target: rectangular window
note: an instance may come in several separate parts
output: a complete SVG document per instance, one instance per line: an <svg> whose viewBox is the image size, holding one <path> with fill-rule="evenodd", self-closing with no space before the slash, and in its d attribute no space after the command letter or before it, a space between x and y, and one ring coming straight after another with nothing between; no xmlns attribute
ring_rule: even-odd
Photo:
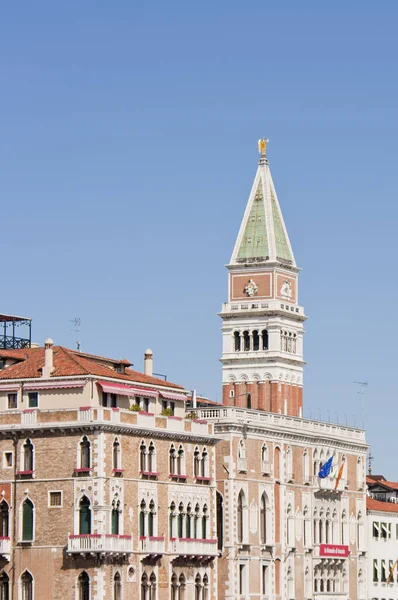
<svg viewBox="0 0 398 600"><path fill-rule="evenodd" d="M102 405L103 407L107 407L108 405L108 393L104 392L102 392Z"/></svg>
<svg viewBox="0 0 398 600"><path fill-rule="evenodd" d="M49 499L48 506L51 508L57 508L62 507L62 491L49 491Z"/></svg>
<svg viewBox="0 0 398 600"><path fill-rule="evenodd" d="M166 410L168 407L168 402L165 400L163 400L162 403L162 410ZM398 528L398 525L397 526ZM398 529L397 530L398 532Z"/></svg>
<svg viewBox="0 0 398 600"><path fill-rule="evenodd" d="M12 468L13 464L13 452L9 451L5 451L3 455L3 468Z"/></svg>
<svg viewBox="0 0 398 600"><path fill-rule="evenodd" d="M149 398L143 398L143 409L145 412L149 412Z"/></svg>
<svg viewBox="0 0 398 600"><path fill-rule="evenodd" d="M111 395L111 407L116 408L117 406L117 395L113 393Z"/></svg>
<svg viewBox="0 0 398 600"><path fill-rule="evenodd" d="M29 408L37 408L38 406L38 392L29 392L28 394L28 398Z"/></svg>
<svg viewBox="0 0 398 600"><path fill-rule="evenodd" d="M175 402L170 402L170 408L172 412L173 417L174 416L175 410Z"/></svg>
<svg viewBox="0 0 398 600"><path fill-rule="evenodd" d="M12 393L8 394L8 408L11 409L16 409L17 407L17 394L15 393Z"/></svg>
<svg viewBox="0 0 398 600"><path fill-rule="evenodd" d="M264 595L268 595L268 568L266 565L262 565L262 579L261 586L262 594Z"/></svg>
<svg viewBox="0 0 398 600"><path fill-rule="evenodd" d="M380 581L382 582L386 582L387 577L386 572L386 562L385 560L381 560L381 574Z"/></svg>
<svg viewBox="0 0 398 600"><path fill-rule="evenodd" d="M391 523L386 524L388 525L388 539L391 539L392 535Z"/></svg>
<svg viewBox="0 0 398 600"><path fill-rule="evenodd" d="M0 371L4 369L5 364L5 360L0 358Z"/></svg>
<svg viewBox="0 0 398 600"><path fill-rule="evenodd" d="M381 523L381 533L380 537L384 539L387 539L387 524L385 523Z"/></svg>
<svg viewBox="0 0 398 600"><path fill-rule="evenodd" d="M241 564L239 566L239 594L244 594L245 590L244 580L245 576L245 565Z"/></svg>
<svg viewBox="0 0 398 600"><path fill-rule="evenodd" d="M373 522L373 538L379 538L380 534L379 522L378 524L378 522ZM397 526L397 536L398 534L398 524Z"/></svg>

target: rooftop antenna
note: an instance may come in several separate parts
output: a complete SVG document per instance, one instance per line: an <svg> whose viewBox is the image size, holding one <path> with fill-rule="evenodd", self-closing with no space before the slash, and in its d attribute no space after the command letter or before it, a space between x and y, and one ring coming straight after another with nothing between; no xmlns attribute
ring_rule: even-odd
<svg viewBox="0 0 398 600"><path fill-rule="evenodd" d="M353 383L360 386L360 388L357 393L361 396L362 414L362 429L365 429L365 392L366 388L368 385L368 381L354 381Z"/></svg>
<svg viewBox="0 0 398 600"><path fill-rule="evenodd" d="M76 332L77 334L80 332L81 324L81 318L79 317L75 317L75 318L68 321L71 323L72 323L72 328L71 330ZM77 351L80 351L80 346L81 344L79 340L76 340L76 347Z"/></svg>

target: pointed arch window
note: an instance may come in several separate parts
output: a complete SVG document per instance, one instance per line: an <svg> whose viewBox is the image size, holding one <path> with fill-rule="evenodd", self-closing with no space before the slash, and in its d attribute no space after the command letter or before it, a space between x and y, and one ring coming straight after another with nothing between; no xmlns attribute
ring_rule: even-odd
<svg viewBox="0 0 398 600"><path fill-rule="evenodd" d="M243 490L241 490L238 496L237 507L237 533L238 543L242 543L244 539L244 508L245 500Z"/></svg>
<svg viewBox="0 0 398 600"><path fill-rule="evenodd" d="M30 439L27 439L24 444L23 447L23 471L28 472L33 472L34 468L34 450L33 445Z"/></svg>
<svg viewBox="0 0 398 600"><path fill-rule="evenodd" d="M140 445L140 472L146 472L147 470L147 448L145 443L143 439Z"/></svg>
<svg viewBox="0 0 398 600"><path fill-rule="evenodd" d="M206 573L203 577L203 581L202 600L209 600L209 581L208 576Z"/></svg>
<svg viewBox="0 0 398 600"><path fill-rule="evenodd" d="M147 574L148 573L144 573L141 578L141 600L156 600L156 575L152 572L149 578Z"/></svg>
<svg viewBox="0 0 398 600"><path fill-rule="evenodd" d="M146 504L144 500L142 500L140 505L139 522L139 533L140 537L145 537L146 535Z"/></svg>
<svg viewBox="0 0 398 600"><path fill-rule="evenodd" d="M84 571L79 575L78 580L78 596L79 600L90 600L90 579L86 571Z"/></svg>
<svg viewBox="0 0 398 600"><path fill-rule="evenodd" d="M169 455L169 468L170 474L176 474L177 470L177 457L176 450L174 444L172 444L170 448Z"/></svg>
<svg viewBox="0 0 398 600"><path fill-rule="evenodd" d="M198 573L195 578L195 600L203 600L201 599L202 593L201 595L202 589L202 583L201 578L199 573Z"/></svg>
<svg viewBox="0 0 398 600"><path fill-rule="evenodd" d="M119 535L120 529L120 501L116 499L114 499L112 504L111 523L111 530L112 534L117 535Z"/></svg>
<svg viewBox="0 0 398 600"><path fill-rule="evenodd" d="M201 464L201 473L202 477L208 477L209 475L209 457L206 446L204 447L202 451Z"/></svg>
<svg viewBox="0 0 398 600"><path fill-rule="evenodd" d="M238 470L242 472L246 471L247 470L246 459L246 449L245 444L243 440L240 440L238 447Z"/></svg>
<svg viewBox="0 0 398 600"><path fill-rule="evenodd" d="M28 542L33 541L34 523L34 505L30 499L26 499L23 503L22 508L22 541Z"/></svg>
<svg viewBox="0 0 398 600"><path fill-rule="evenodd" d="M117 470L121 469L121 448L120 443L118 438L117 437L114 439L113 446L112 454L113 470Z"/></svg>
<svg viewBox="0 0 398 600"><path fill-rule="evenodd" d="M200 511L200 507L198 503L197 503L195 507L194 524L194 528L193 537L196 539L198 539L199 535L199 529Z"/></svg>
<svg viewBox="0 0 398 600"><path fill-rule="evenodd" d="M156 450L153 441L151 441L148 448L147 466L147 470L151 473L157 472L156 471Z"/></svg>
<svg viewBox="0 0 398 600"><path fill-rule="evenodd" d="M309 483L310 467L309 462L309 458L307 449L305 449L303 455L303 477L304 483Z"/></svg>
<svg viewBox="0 0 398 600"><path fill-rule="evenodd" d="M83 496L80 501L79 506L79 534L84 535L91 534L91 505L90 501L87 496Z"/></svg>
<svg viewBox="0 0 398 600"><path fill-rule="evenodd" d="M208 535L208 529L207 522L209 517L208 512L208 508L206 504L205 504L203 508L202 523L202 539L207 539Z"/></svg>
<svg viewBox="0 0 398 600"><path fill-rule="evenodd" d="M175 514L176 507L174 502L172 502L170 506L169 519L169 535L170 539L175 538L176 534L175 528L175 524L176 512Z"/></svg>
<svg viewBox="0 0 398 600"><path fill-rule="evenodd" d="M287 545L291 548L295 546L294 531L294 521L292 508L290 504L289 504L287 508L286 516L287 518L287 531L286 529L287 537Z"/></svg>
<svg viewBox="0 0 398 600"><path fill-rule="evenodd" d="M175 573L173 571L171 579L171 600L179 600L178 595L178 591L179 585L178 587L177 577Z"/></svg>
<svg viewBox="0 0 398 600"><path fill-rule="evenodd" d="M91 445L89 440L87 436L84 436L81 441L80 444L80 467L83 469L87 469L87 470L91 468Z"/></svg>
<svg viewBox="0 0 398 600"><path fill-rule="evenodd" d="M4 571L0 573L0 600L9 600L10 596L9 576L8 578L8 576Z"/></svg>
<svg viewBox="0 0 398 600"><path fill-rule="evenodd" d="M116 572L113 579L113 600L122 600L122 587L121 576L119 572Z"/></svg>
<svg viewBox="0 0 398 600"><path fill-rule="evenodd" d="M304 537L303 541L304 543L304 547L307 548L311 547L311 520L309 511L307 506L305 506L303 511L304 527L303 533Z"/></svg>
<svg viewBox="0 0 398 600"><path fill-rule="evenodd" d="M178 600L185 600L186 584L186 579L184 574L182 572L179 578L179 596Z"/></svg>
<svg viewBox="0 0 398 600"><path fill-rule="evenodd" d="M155 535L154 530L155 532L155 514L156 516L155 508L155 504L153 500L151 500L149 504L148 521L148 535L149 537L153 537Z"/></svg>
<svg viewBox="0 0 398 600"><path fill-rule="evenodd" d="M186 512L186 517L185 521L186 529L186 535L185 537L190 539L192 536L192 518L193 520L192 509L191 504L188 504Z"/></svg>
<svg viewBox="0 0 398 600"><path fill-rule="evenodd" d="M0 504L0 536L3 537L9 537L9 506L5 499ZM1 596L0 595L0 600L1 600Z"/></svg>
<svg viewBox="0 0 398 600"><path fill-rule="evenodd" d="M177 474L180 475L184 475L185 473L185 454L183 446L182 447L181 443L178 449L177 460Z"/></svg>
<svg viewBox="0 0 398 600"><path fill-rule="evenodd" d="M178 537L183 539L184 535L184 515L185 517L184 511L184 507L182 503L182 501L179 505L178 516Z"/></svg>
<svg viewBox="0 0 398 600"><path fill-rule="evenodd" d="M289 446L287 449L286 456L286 471L287 481L291 481L293 480L292 463L292 450Z"/></svg>
<svg viewBox="0 0 398 600"><path fill-rule="evenodd" d="M267 537L267 518L268 498L265 492L261 495L260 508L260 538L261 544L266 544L268 540Z"/></svg>
<svg viewBox="0 0 398 600"><path fill-rule="evenodd" d="M217 530L218 550L222 552L223 546L223 531L224 527L223 510L223 500L222 496L220 492L216 491L216 495L217 517Z"/></svg>
<svg viewBox="0 0 398 600"><path fill-rule="evenodd" d="M33 578L30 572L29 571L25 571L21 576L21 592L22 600L33 600Z"/></svg>
<svg viewBox="0 0 398 600"><path fill-rule="evenodd" d="M201 461L199 448L196 445L194 452L194 476L198 478L201 474Z"/></svg>

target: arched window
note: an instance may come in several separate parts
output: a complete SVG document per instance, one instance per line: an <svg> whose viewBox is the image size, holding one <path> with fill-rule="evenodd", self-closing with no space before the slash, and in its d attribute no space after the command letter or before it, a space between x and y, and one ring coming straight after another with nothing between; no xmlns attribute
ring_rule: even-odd
<svg viewBox="0 0 398 600"><path fill-rule="evenodd" d="M91 446L90 442L87 437L88 436L84 436L81 441L80 444L80 465L82 469L90 469L91 467Z"/></svg>
<svg viewBox="0 0 398 600"><path fill-rule="evenodd" d="M148 537L152 537L156 534L154 534L155 528L155 513L156 515L155 508L155 504L153 500L151 500L149 505L148 522Z"/></svg>
<svg viewBox="0 0 398 600"><path fill-rule="evenodd" d="M357 517L357 547L359 551L363 550L364 540L363 541L364 535L364 525L361 511L359 511Z"/></svg>
<svg viewBox="0 0 398 600"><path fill-rule="evenodd" d="M140 471L145 473L147 470L147 448L144 440L142 440L140 446Z"/></svg>
<svg viewBox="0 0 398 600"><path fill-rule="evenodd" d="M260 504L260 538L261 544L267 544L267 513L268 499L266 493L264 492L261 497Z"/></svg>
<svg viewBox="0 0 398 600"><path fill-rule="evenodd" d="M78 587L79 597L78 595L79 600L90 600L90 579L87 573L87 572L84 571L79 575L78 580Z"/></svg>
<svg viewBox="0 0 398 600"><path fill-rule="evenodd" d="M287 481L291 481L293 479L292 464L292 451L290 447L288 447L286 453L286 471Z"/></svg>
<svg viewBox="0 0 398 600"><path fill-rule="evenodd" d="M326 513L325 532L325 538L326 544L330 544L332 541L332 533L331 514L329 508Z"/></svg>
<svg viewBox="0 0 398 600"><path fill-rule="evenodd" d="M309 473L310 475L309 466L309 458L307 449L305 449L303 455L303 477L304 483L309 483Z"/></svg>
<svg viewBox="0 0 398 600"><path fill-rule="evenodd" d="M201 595L202 587L200 574L198 573L195 578L195 600L201 600Z"/></svg>
<svg viewBox="0 0 398 600"><path fill-rule="evenodd" d="M206 573L203 577L203 593L202 600L209 600L209 582L207 574Z"/></svg>
<svg viewBox="0 0 398 600"><path fill-rule="evenodd" d="M149 579L146 573L143 574L141 580L141 600L156 600L156 578L155 573L151 572Z"/></svg>
<svg viewBox="0 0 398 600"><path fill-rule="evenodd" d="M194 452L194 476L198 478L201 474L201 465L200 452L198 447L196 445Z"/></svg>
<svg viewBox="0 0 398 600"><path fill-rule="evenodd" d="M175 522L176 512L175 514L176 507L174 502L172 502L170 506L169 519L169 536L172 540L176 535L175 528Z"/></svg>
<svg viewBox="0 0 398 600"><path fill-rule="evenodd" d="M217 530L218 550L222 552L223 546L223 532L224 528L223 511L223 500L222 496L220 492L216 491L216 495L217 517Z"/></svg>
<svg viewBox="0 0 398 600"><path fill-rule="evenodd" d="M261 334L262 338L262 349L264 350L268 350L268 331L266 330L262 330Z"/></svg>
<svg viewBox="0 0 398 600"><path fill-rule="evenodd" d="M119 500L115 499L114 499L112 504L111 523L111 530L112 534L117 535L119 534L120 522L120 504Z"/></svg>
<svg viewBox="0 0 398 600"><path fill-rule="evenodd" d="M175 573L173 571L171 579L171 600L179 600L178 595L178 588L177 577Z"/></svg>
<svg viewBox="0 0 398 600"><path fill-rule="evenodd" d="M169 466L170 474L176 474L177 472L176 465L177 461L176 450L174 444L172 444L170 448L169 455Z"/></svg>
<svg viewBox="0 0 398 600"><path fill-rule="evenodd" d="M244 331L243 334L243 347L244 351L250 351L250 336L249 331Z"/></svg>
<svg viewBox="0 0 398 600"><path fill-rule="evenodd" d="M154 573L152 572L150 576L150 585L149 589L150 593L149 600L156 600L156 577Z"/></svg>
<svg viewBox="0 0 398 600"><path fill-rule="evenodd" d="M188 504L186 512L186 524L185 522L186 528L186 538L191 538L192 536L192 519L193 517L191 504Z"/></svg>
<svg viewBox="0 0 398 600"><path fill-rule="evenodd" d="M348 537L347 532L348 534L347 528L348 530L347 522L347 518L346 511L344 510L342 511L341 522L341 543L342 545L346 545L348 541Z"/></svg>
<svg viewBox="0 0 398 600"><path fill-rule="evenodd" d="M240 351L241 347L240 334L238 331L235 331L234 334L234 347L235 351Z"/></svg>
<svg viewBox="0 0 398 600"><path fill-rule="evenodd" d="M207 539L207 529L208 511L207 505L205 504L203 508L202 523L202 539Z"/></svg>
<svg viewBox="0 0 398 600"><path fill-rule="evenodd" d="M245 444L243 440L240 440L238 447L238 470L241 471L246 471L246 449Z"/></svg>
<svg viewBox="0 0 398 600"><path fill-rule="evenodd" d="M153 442L151 441L149 445L148 452L147 469L150 473L154 473L156 470L156 455L155 446Z"/></svg>
<svg viewBox="0 0 398 600"><path fill-rule="evenodd" d="M294 582L293 575L291 567L290 566L287 570L287 598L292 600L295 596L294 591Z"/></svg>
<svg viewBox="0 0 398 600"><path fill-rule="evenodd" d="M21 576L21 587L22 599L20 600L33 600L33 578L30 572L28 571L24 571L24 572ZM80 597L79 600L81 600Z"/></svg>
<svg viewBox="0 0 398 600"><path fill-rule="evenodd" d="M292 508L290 504L289 504L287 508L286 517L287 515L287 534L286 541L287 539L287 544L290 548L295 546L294 531L294 521Z"/></svg>
<svg viewBox="0 0 398 600"><path fill-rule="evenodd" d="M34 517L34 507L32 502L30 499L26 499L23 503L22 508L22 541L33 541Z"/></svg>
<svg viewBox="0 0 398 600"><path fill-rule="evenodd" d="M116 469L121 469L121 456L120 443L117 437L114 439L113 446L112 460L113 462L113 469L118 470Z"/></svg>
<svg viewBox="0 0 398 600"><path fill-rule="evenodd" d="M8 503L4 500L0 502L0 536L3 537L9 537L9 507ZM1 597L0 595L0 600L2 600Z"/></svg>
<svg viewBox="0 0 398 600"><path fill-rule="evenodd" d="M238 496L237 507L237 533L238 543L242 543L244 539L244 513L245 499L243 490L241 490Z"/></svg>
<svg viewBox="0 0 398 600"><path fill-rule="evenodd" d="M185 517L183 504L182 501L179 505L178 516L178 537L183 539L184 535L184 515Z"/></svg>
<svg viewBox="0 0 398 600"><path fill-rule="evenodd" d="M303 540L304 544L304 548L308 548L311 547L311 519L309 511L307 506L305 506L303 512L304 525L303 534L304 539Z"/></svg>
<svg viewBox="0 0 398 600"><path fill-rule="evenodd" d="M260 341L259 334L257 330L255 330L252 332L253 342L253 349L254 351L258 351L260 347Z"/></svg>
<svg viewBox="0 0 398 600"><path fill-rule="evenodd" d="M359 456L357 460L356 471L357 486L358 490L359 490L363 489L364 481L363 483L364 477L363 478L362 458L360 457Z"/></svg>
<svg viewBox="0 0 398 600"><path fill-rule="evenodd" d="M183 445L182 447L181 443L178 449L177 462L177 475L181 475L185 474L185 455Z"/></svg>
<svg viewBox="0 0 398 600"><path fill-rule="evenodd" d="M91 506L90 501L87 496L83 496L80 501L79 506L79 534L84 535L91 534Z"/></svg>
<svg viewBox="0 0 398 600"><path fill-rule="evenodd" d="M32 472L34 469L34 454L33 445L30 439L27 439L24 444L23 447L23 470L28 472Z"/></svg>
<svg viewBox="0 0 398 600"><path fill-rule="evenodd" d="M186 580L185 575L181 573L179 579L179 599L177 600L185 600L186 584Z"/></svg>
<svg viewBox="0 0 398 600"><path fill-rule="evenodd" d="M313 474L316 478L318 475L319 471L318 452L316 448L313 453Z"/></svg>
<svg viewBox="0 0 398 600"><path fill-rule="evenodd" d="M201 468L201 474L204 478L209 476L209 458L208 453L206 447L204 447L202 451Z"/></svg>
<svg viewBox="0 0 398 600"><path fill-rule="evenodd" d="M116 572L113 579L113 600L122 600L122 589L121 576L119 572Z"/></svg>
<svg viewBox="0 0 398 600"><path fill-rule="evenodd" d="M146 504L144 500L142 500L140 505L139 524L139 531L140 537L145 537L146 535Z"/></svg>
<svg viewBox="0 0 398 600"><path fill-rule="evenodd" d="M198 503L197 503L195 507L194 524L194 530L193 537L198 540L199 534L198 526L200 517L200 507Z"/></svg>
<svg viewBox="0 0 398 600"><path fill-rule="evenodd" d="M10 596L9 591L10 593L9 586L9 577L4 571L0 573L0 600L9 600Z"/></svg>

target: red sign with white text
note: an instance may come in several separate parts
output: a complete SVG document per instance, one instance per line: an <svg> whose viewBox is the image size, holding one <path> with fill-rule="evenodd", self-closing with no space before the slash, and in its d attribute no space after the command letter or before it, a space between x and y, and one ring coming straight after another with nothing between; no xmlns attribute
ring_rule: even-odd
<svg viewBox="0 0 398 600"><path fill-rule="evenodd" d="M345 545L321 544L320 547L320 556L328 557L341 558L345 558L349 556L349 547Z"/></svg>

